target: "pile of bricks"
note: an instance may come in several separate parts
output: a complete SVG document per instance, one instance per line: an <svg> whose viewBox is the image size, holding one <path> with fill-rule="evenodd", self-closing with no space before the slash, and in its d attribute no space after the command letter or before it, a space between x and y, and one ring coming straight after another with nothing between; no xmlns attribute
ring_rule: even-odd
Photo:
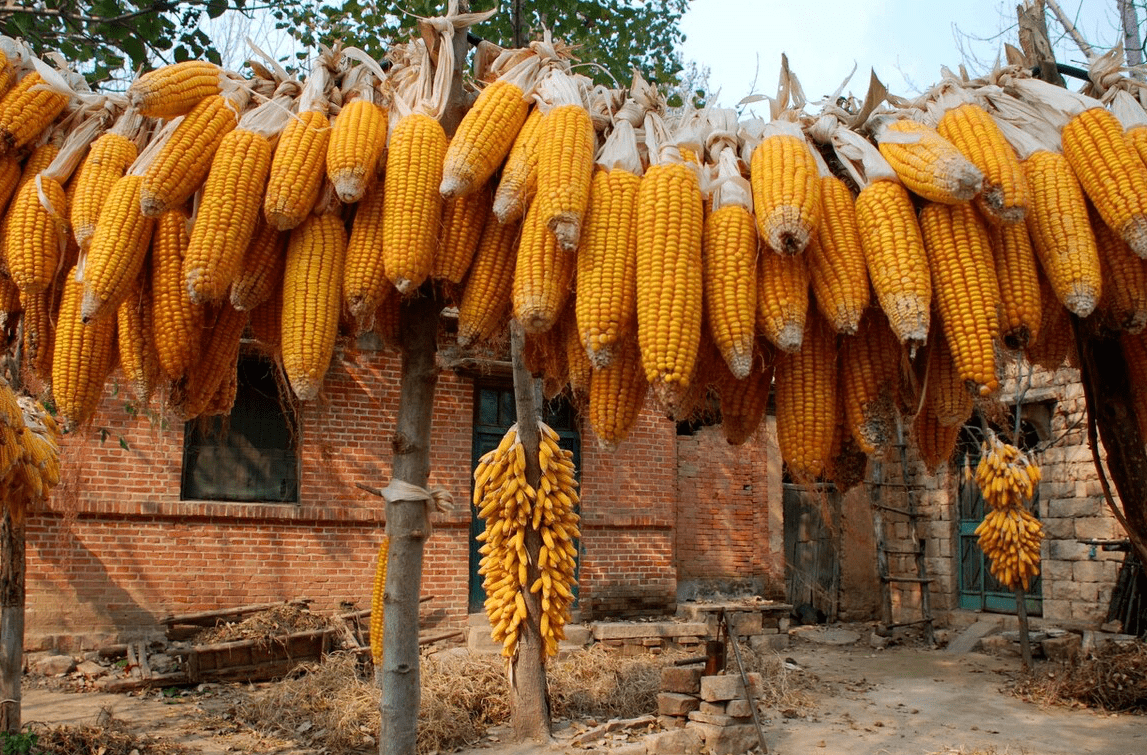
<svg viewBox="0 0 1147 755"><path fill-rule="evenodd" d="M713 755L729 755L743 753L759 744L757 728L754 724L750 699L755 699L761 687L761 676L755 672L748 674L751 695L747 695L740 676L731 674L705 675L703 665L670 667L663 669L658 704L659 721L665 729L685 728L695 730L703 740L705 748Z"/></svg>

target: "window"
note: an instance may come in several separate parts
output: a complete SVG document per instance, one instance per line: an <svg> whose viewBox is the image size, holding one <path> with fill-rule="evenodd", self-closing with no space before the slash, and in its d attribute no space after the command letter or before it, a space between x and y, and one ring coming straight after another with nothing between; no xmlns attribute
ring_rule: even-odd
<svg viewBox="0 0 1147 755"><path fill-rule="evenodd" d="M246 502L298 502L298 463L295 441L297 436L294 412L276 378L274 365L266 358L253 354L241 354L238 366L238 385L235 402L230 415L196 419L186 423L180 499Z"/></svg>

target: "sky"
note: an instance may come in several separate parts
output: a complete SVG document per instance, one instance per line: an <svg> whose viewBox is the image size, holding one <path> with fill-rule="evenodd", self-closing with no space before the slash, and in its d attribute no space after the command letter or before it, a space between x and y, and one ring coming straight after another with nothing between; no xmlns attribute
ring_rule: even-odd
<svg viewBox="0 0 1147 755"><path fill-rule="evenodd" d="M787 53L790 69L797 75L810 102L834 92L856 64L856 71L845 90L863 98L872 68L892 93L911 97L939 81L941 65L955 69L966 60L973 75L988 70L1006 41L1017 45L1015 11L1018 0L729 0L693 0L681 24L686 37L682 50L684 61L709 67L709 91L717 92L717 103L730 108L750 92L775 96L782 53ZM1060 6L1090 43L1105 48L1119 39L1115 0L1059 0ZM1057 24L1049 20L1049 35L1059 42L1056 53L1058 62L1080 64L1085 58Z"/></svg>

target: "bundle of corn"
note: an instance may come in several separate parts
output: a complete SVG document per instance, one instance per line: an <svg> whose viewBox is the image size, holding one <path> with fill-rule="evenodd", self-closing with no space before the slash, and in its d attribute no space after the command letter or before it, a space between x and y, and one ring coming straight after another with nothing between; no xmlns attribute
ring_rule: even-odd
<svg viewBox="0 0 1147 755"><path fill-rule="evenodd" d="M46 499L51 489L59 483L60 473L58 450L60 430L54 419L41 404L26 396L17 396L7 381L0 377L0 487L4 494L3 505L15 516L22 516L28 503Z"/></svg>
<svg viewBox="0 0 1147 755"><path fill-rule="evenodd" d="M545 424L539 422L540 438L539 458L540 482L537 490L527 483L525 450L514 425L495 449L482 457L474 474L475 485L473 503L487 527L479 536L482 558L479 571L484 577L483 587L487 593L486 610L491 622L493 639L503 644L503 656L515 656L523 622L537 620L547 657L556 655L572 603L578 526L576 481L571 452L559 448L559 435ZM540 594L540 616L528 618L526 594ZM536 562L531 559L529 549L538 546Z"/></svg>
<svg viewBox="0 0 1147 755"><path fill-rule="evenodd" d="M1027 508L1041 477L1039 468L1014 446L1000 441L995 434L990 434L982 445L982 455L975 471L975 480L991 509L974 532L979 536L978 544L989 560L992 575L1010 589L1028 589L1031 579L1039 573L1040 545L1042 538L1042 526Z"/></svg>

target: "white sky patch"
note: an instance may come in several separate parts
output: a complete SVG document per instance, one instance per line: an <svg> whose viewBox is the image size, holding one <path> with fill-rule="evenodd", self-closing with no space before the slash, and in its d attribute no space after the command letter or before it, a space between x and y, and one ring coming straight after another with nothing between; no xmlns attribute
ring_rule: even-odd
<svg viewBox="0 0 1147 755"><path fill-rule="evenodd" d="M682 48L683 59L709 68L709 91L719 91L718 104L732 106L749 93L775 95L782 52L787 53L791 70L796 74L811 102L832 93L856 64L857 69L846 90L863 97L872 68L894 94L912 96L940 80L942 65L955 69L965 61L973 74L984 72L1002 51L1004 42L1016 43L1015 0L800 0L693 0L681 24L687 39ZM1064 12L1071 16L1089 42L1104 49L1119 40L1114 0L1059 0ZM1055 51L1060 62L1079 64L1084 58L1055 22L1049 19L1049 34L1060 41Z"/></svg>

